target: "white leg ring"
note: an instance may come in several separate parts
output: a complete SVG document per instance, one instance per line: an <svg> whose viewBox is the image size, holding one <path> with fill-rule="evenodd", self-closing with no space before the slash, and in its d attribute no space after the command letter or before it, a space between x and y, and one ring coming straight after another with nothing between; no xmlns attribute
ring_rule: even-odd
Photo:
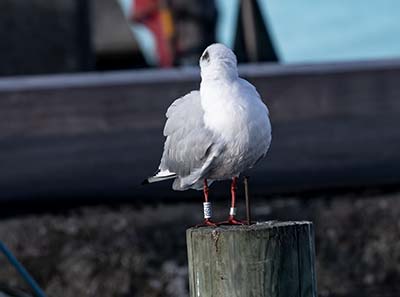
<svg viewBox="0 0 400 297"><path fill-rule="evenodd" d="M234 216L236 215L236 208L231 207L230 210L229 215Z"/></svg>
<svg viewBox="0 0 400 297"><path fill-rule="evenodd" d="M206 219L210 219L212 216L212 211L211 202L205 202L203 203L204 213L204 218Z"/></svg>

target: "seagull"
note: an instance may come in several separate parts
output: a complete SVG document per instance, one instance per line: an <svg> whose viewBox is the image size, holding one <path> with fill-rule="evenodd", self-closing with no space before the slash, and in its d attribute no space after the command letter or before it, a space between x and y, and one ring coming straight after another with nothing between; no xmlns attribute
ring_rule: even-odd
<svg viewBox="0 0 400 297"><path fill-rule="evenodd" d="M236 57L232 50L223 44L215 43L206 48L200 58L201 80L200 89L191 92L173 102L166 113L167 118L163 133L166 138L159 168L155 175L148 178L143 182L145 184L174 179L172 189L179 191L190 189L203 190L204 198L204 226L217 226L212 220L212 210L209 198L209 185L215 181L226 180L231 180L231 205L227 224L243 224L236 217L236 193L238 177L244 171L251 168L267 154L271 141L271 127L268 108L263 102L255 87L247 81L239 77Z"/></svg>

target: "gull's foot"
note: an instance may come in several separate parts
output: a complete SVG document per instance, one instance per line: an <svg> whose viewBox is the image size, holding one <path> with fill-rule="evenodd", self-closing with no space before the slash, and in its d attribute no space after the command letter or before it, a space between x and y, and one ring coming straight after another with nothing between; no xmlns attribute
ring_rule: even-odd
<svg viewBox="0 0 400 297"><path fill-rule="evenodd" d="M196 228L201 227L218 227L216 226L218 225L209 219L205 219L203 223L201 224L199 224L195 226Z"/></svg>
<svg viewBox="0 0 400 297"><path fill-rule="evenodd" d="M243 225L246 223L240 220L238 220L233 216L231 215L229 216L227 221L224 221L217 224L220 225Z"/></svg>

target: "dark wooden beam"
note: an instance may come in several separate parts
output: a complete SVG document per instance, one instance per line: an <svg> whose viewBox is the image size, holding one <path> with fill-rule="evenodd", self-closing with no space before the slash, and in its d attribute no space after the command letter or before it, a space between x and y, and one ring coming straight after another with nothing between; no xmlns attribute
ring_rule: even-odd
<svg viewBox="0 0 400 297"><path fill-rule="evenodd" d="M165 111L173 100L199 86L199 73L196 68L178 70L99 73L37 77L5 78L0 80L0 202L21 199L34 199L46 197L53 199L91 197L95 199L149 199L153 197L172 198L196 197L201 195L192 191L181 193L173 192L168 182L143 188L136 187L142 179L156 170L162 150L163 140L162 132ZM398 183L400 179L400 103L400 60L360 63L284 66L266 64L241 67L241 73L255 85L270 108L273 130L273 140L270 154L261 164L247 174L251 175L251 193L256 198L267 194L337 187L376 185ZM216 196L227 196L228 185L223 184L212 188Z"/></svg>

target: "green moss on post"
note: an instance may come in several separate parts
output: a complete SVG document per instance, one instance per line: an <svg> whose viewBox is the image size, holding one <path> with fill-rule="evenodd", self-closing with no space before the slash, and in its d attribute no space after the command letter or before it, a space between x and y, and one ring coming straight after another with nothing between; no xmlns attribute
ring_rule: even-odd
<svg viewBox="0 0 400 297"><path fill-rule="evenodd" d="M265 222L247 226L223 226L216 228L191 228L187 230L187 242L188 252L190 296L195 297L307 297L316 297L316 284L314 258L315 258L313 225L309 222Z"/></svg>

